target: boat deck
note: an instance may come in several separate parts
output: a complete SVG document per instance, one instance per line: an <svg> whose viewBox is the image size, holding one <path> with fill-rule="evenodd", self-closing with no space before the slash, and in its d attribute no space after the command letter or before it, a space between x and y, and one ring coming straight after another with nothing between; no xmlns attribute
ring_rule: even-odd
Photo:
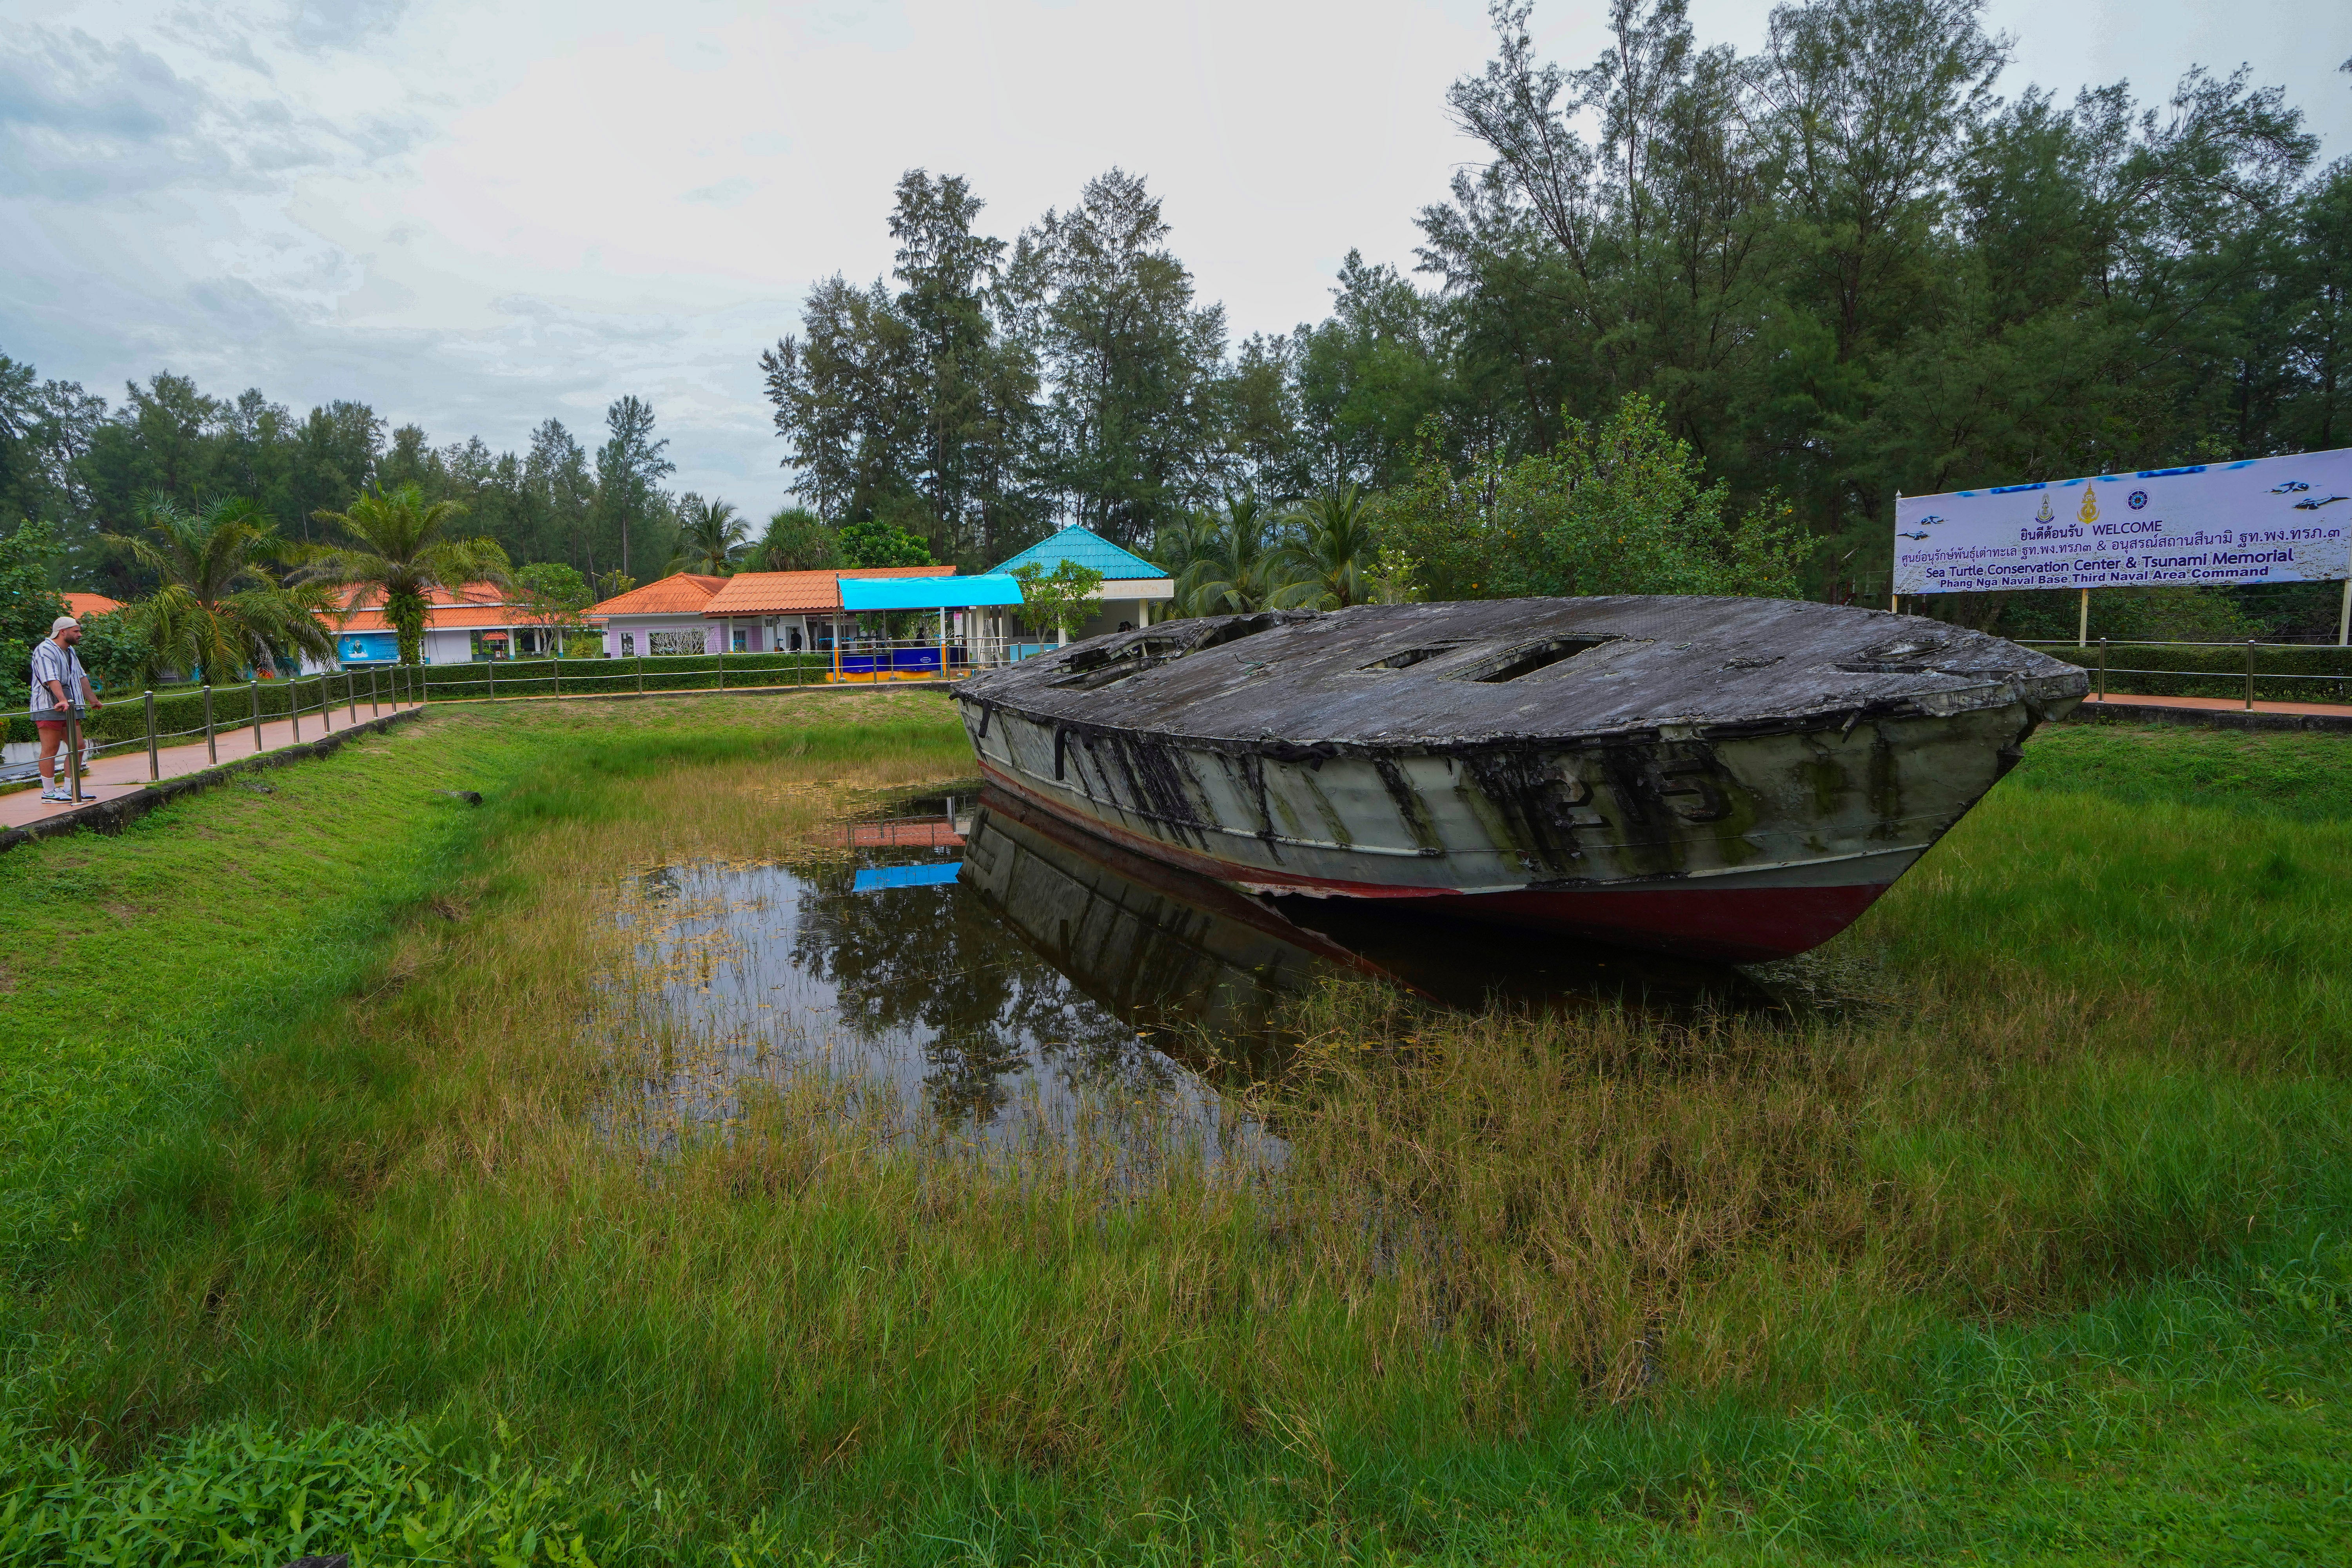
<svg viewBox="0 0 2352 1568"><path fill-rule="evenodd" d="M2036 706L2079 699L2088 681L2079 668L1989 636L1920 617L1782 600L1630 596L1360 606L1335 613L1280 612L1179 622L1098 639L971 680L958 695L1047 721L1251 747L1445 748L1520 739L1559 739L1685 727L1697 733L1843 712L1954 711L2025 700Z"/></svg>

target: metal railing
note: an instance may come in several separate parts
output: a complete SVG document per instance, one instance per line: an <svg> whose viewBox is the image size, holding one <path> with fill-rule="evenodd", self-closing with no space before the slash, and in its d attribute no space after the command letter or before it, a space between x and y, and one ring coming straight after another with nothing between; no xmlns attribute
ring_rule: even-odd
<svg viewBox="0 0 2352 1568"><path fill-rule="evenodd" d="M501 695L500 660L457 666L372 666L293 678L283 685L289 698L283 710L265 711L263 682L248 680L243 704L220 700L235 689L201 685L201 722L179 729L159 728L157 695L152 689L142 692L142 724L137 733L100 742L85 735L82 710L69 708L63 768L71 799L84 802L86 770L103 758L145 750L149 783L161 781L164 747L202 738L208 765L216 764L250 731L250 756L268 750L264 725L283 721L289 727L286 743L300 743L304 720L314 716L322 736L371 718L437 701L496 701L595 697L622 692L649 694L772 690L835 684L876 685L912 680L958 679L1047 650L1049 646L1002 638L969 637L956 640L867 638L844 641L833 648L790 654L737 652L730 681L730 653L631 658L628 670L600 674L601 658L522 661L550 666L547 676L506 676ZM648 676L646 666L674 656L682 668ZM688 659L710 668L683 668Z"/></svg>
<svg viewBox="0 0 2352 1568"><path fill-rule="evenodd" d="M2258 654L2265 649L2304 652L2334 651L2336 644L2266 643L2260 640L2200 641L2185 639L2131 639L2118 644L2122 647L2226 648L2243 651L2242 700L2246 711L2254 710L2257 681L2315 682L2331 684L2338 700L2347 695L2347 687L2352 685L2352 659L2343 671L2313 673L2258 669ZM2155 668L2111 664L2111 638L2102 637L2087 643L2074 639L2014 638L2022 646L2074 650L2086 656L2085 667L2094 672L2096 699L2106 700L2110 675L2160 678L2179 681L2218 681L2240 679L2238 670ZM2124 693L2127 695L2167 695L2160 693Z"/></svg>
<svg viewBox="0 0 2352 1568"><path fill-rule="evenodd" d="M337 710L341 709L343 729L362 722L361 705L367 705L369 718L421 705L423 695L415 670L394 666L383 670L331 672L288 681L289 700L285 711L265 713L260 681L247 681L246 712L223 725L218 687L202 686L202 723L180 730L164 730L158 727L156 694L151 689L142 692L142 725L139 733L101 742L85 736L81 708L68 708L63 763L69 795L77 804L89 798L84 790L86 771L101 758L145 750L149 784L163 777L162 749L167 743L203 738L209 765L220 763L224 740L232 745L249 728L253 741L249 756L266 751L265 724L283 721L289 724L289 743L300 742L302 718L315 713L322 735L331 734L337 727ZM316 700L305 696L304 687L313 688Z"/></svg>

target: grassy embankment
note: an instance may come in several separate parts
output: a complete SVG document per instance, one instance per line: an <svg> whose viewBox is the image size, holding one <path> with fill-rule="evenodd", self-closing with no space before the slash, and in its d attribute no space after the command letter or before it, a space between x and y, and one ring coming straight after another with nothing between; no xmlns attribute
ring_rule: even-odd
<svg viewBox="0 0 2352 1568"><path fill-rule="evenodd" d="M289 774L270 797L215 792L112 840L46 844L0 860L9 963L62 929L57 979L8 975L41 1021L0 1034L12 1093L46 1084L49 1118L7 1144L16 1295L0 1560L69 1561L57 1531L175 1539L206 1561L230 1538L356 1545L372 1560L583 1552L600 1562L798 1547L881 1561L1423 1555L1533 1561L1585 1549L1654 1562L1958 1555L2257 1560L2314 1554L2347 1530L2352 1102L2345 1089L2352 795L2330 738L2081 729L2045 736L2008 782L1812 972L1882 999L1847 1020L1674 1028L1626 1019L1423 1016L1365 990L1324 998L1296 1071L1262 1093L1294 1156L1272 1185L1210 1180L1176 1160L1137 1191L894 1154L785 1096L734 1137L650 1168L593 1135L594 1108L629 1081L604 1025L635 977L606 913L614 866L770 851L820 826L843 790L961 773L962 744L934 698L905 695L452 716ZM442 783L488 789L478 815L420 795ZM289 924L324 932L282 960Z"/></svg>

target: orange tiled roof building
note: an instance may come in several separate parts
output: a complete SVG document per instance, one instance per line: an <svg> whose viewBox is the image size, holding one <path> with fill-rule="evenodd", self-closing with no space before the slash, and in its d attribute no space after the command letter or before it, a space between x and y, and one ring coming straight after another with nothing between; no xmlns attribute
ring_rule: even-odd
<svg viewBox="0 0 2352 1568"><path fill-rule="evenodd" d="M597 629L608 656L830 650L848 626L838 586L840 578L953 576L953 565L745 573L730 577L677 573L594 605L577 619ZM518 657L542 657L551 651L558 632L492 584L472 582L457 594L437 589L428 595L423 653L426 664L441 665ZM344 588L341 610L320 616L336 636L338 658L345 666L389 662L397 657L396 636L373 589ZM564 642L568 653L582 652L577 632Z"/></svg>
<svg viewBox="0 0 2352 1568"><path fill-rule="evenodd" d="M603 625L606 654L616 658L654 654L829 650L845 623L837 583L841 577L946 576L956 573L951 564L916 567L831 569L793 572L749 572L725 578L679 574L652 582L594 605L589 614Z"/></svg>
<svg viewBox="0 0 2352 1568"><path fill-rule="evenodd" d="M442 665L518 657L541 657L551 650L557 632L529 606L515 602L492 584L468 583L459 594L436 588L428 595L422 652L425 664ZM391 662L397 658L397 634L386 616L375 589L349 586L339 593L342 610L320 616L336 635L338 660L345 666ZM578 647L577 632L567 647ZM593 611L582 618L594 623Z"/></svg>

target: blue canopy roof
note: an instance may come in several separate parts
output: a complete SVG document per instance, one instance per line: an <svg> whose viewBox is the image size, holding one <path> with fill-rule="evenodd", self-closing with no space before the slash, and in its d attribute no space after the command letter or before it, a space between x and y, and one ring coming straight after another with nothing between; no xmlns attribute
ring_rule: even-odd
<svg viewBox="0 0 2352 1568"><path fill-rule="evenodd" d="M992 574L966 576L869 578L842 577L837 581L844 610L853 612L896 611L1021 605L1023 597L1018 581L1007 574Z"/></svg>
<svg viewBox="0 0 2352 1568"><path fill-rule="evenodd" d="M1100 573L1108 581L1165 577L1170 574L1153 563L1106 540L1082 526L1073 525L1011 558L992 570L996 573L1009 573L1021 566L1034 564L1049 574L1068 559Z"/></svg>

